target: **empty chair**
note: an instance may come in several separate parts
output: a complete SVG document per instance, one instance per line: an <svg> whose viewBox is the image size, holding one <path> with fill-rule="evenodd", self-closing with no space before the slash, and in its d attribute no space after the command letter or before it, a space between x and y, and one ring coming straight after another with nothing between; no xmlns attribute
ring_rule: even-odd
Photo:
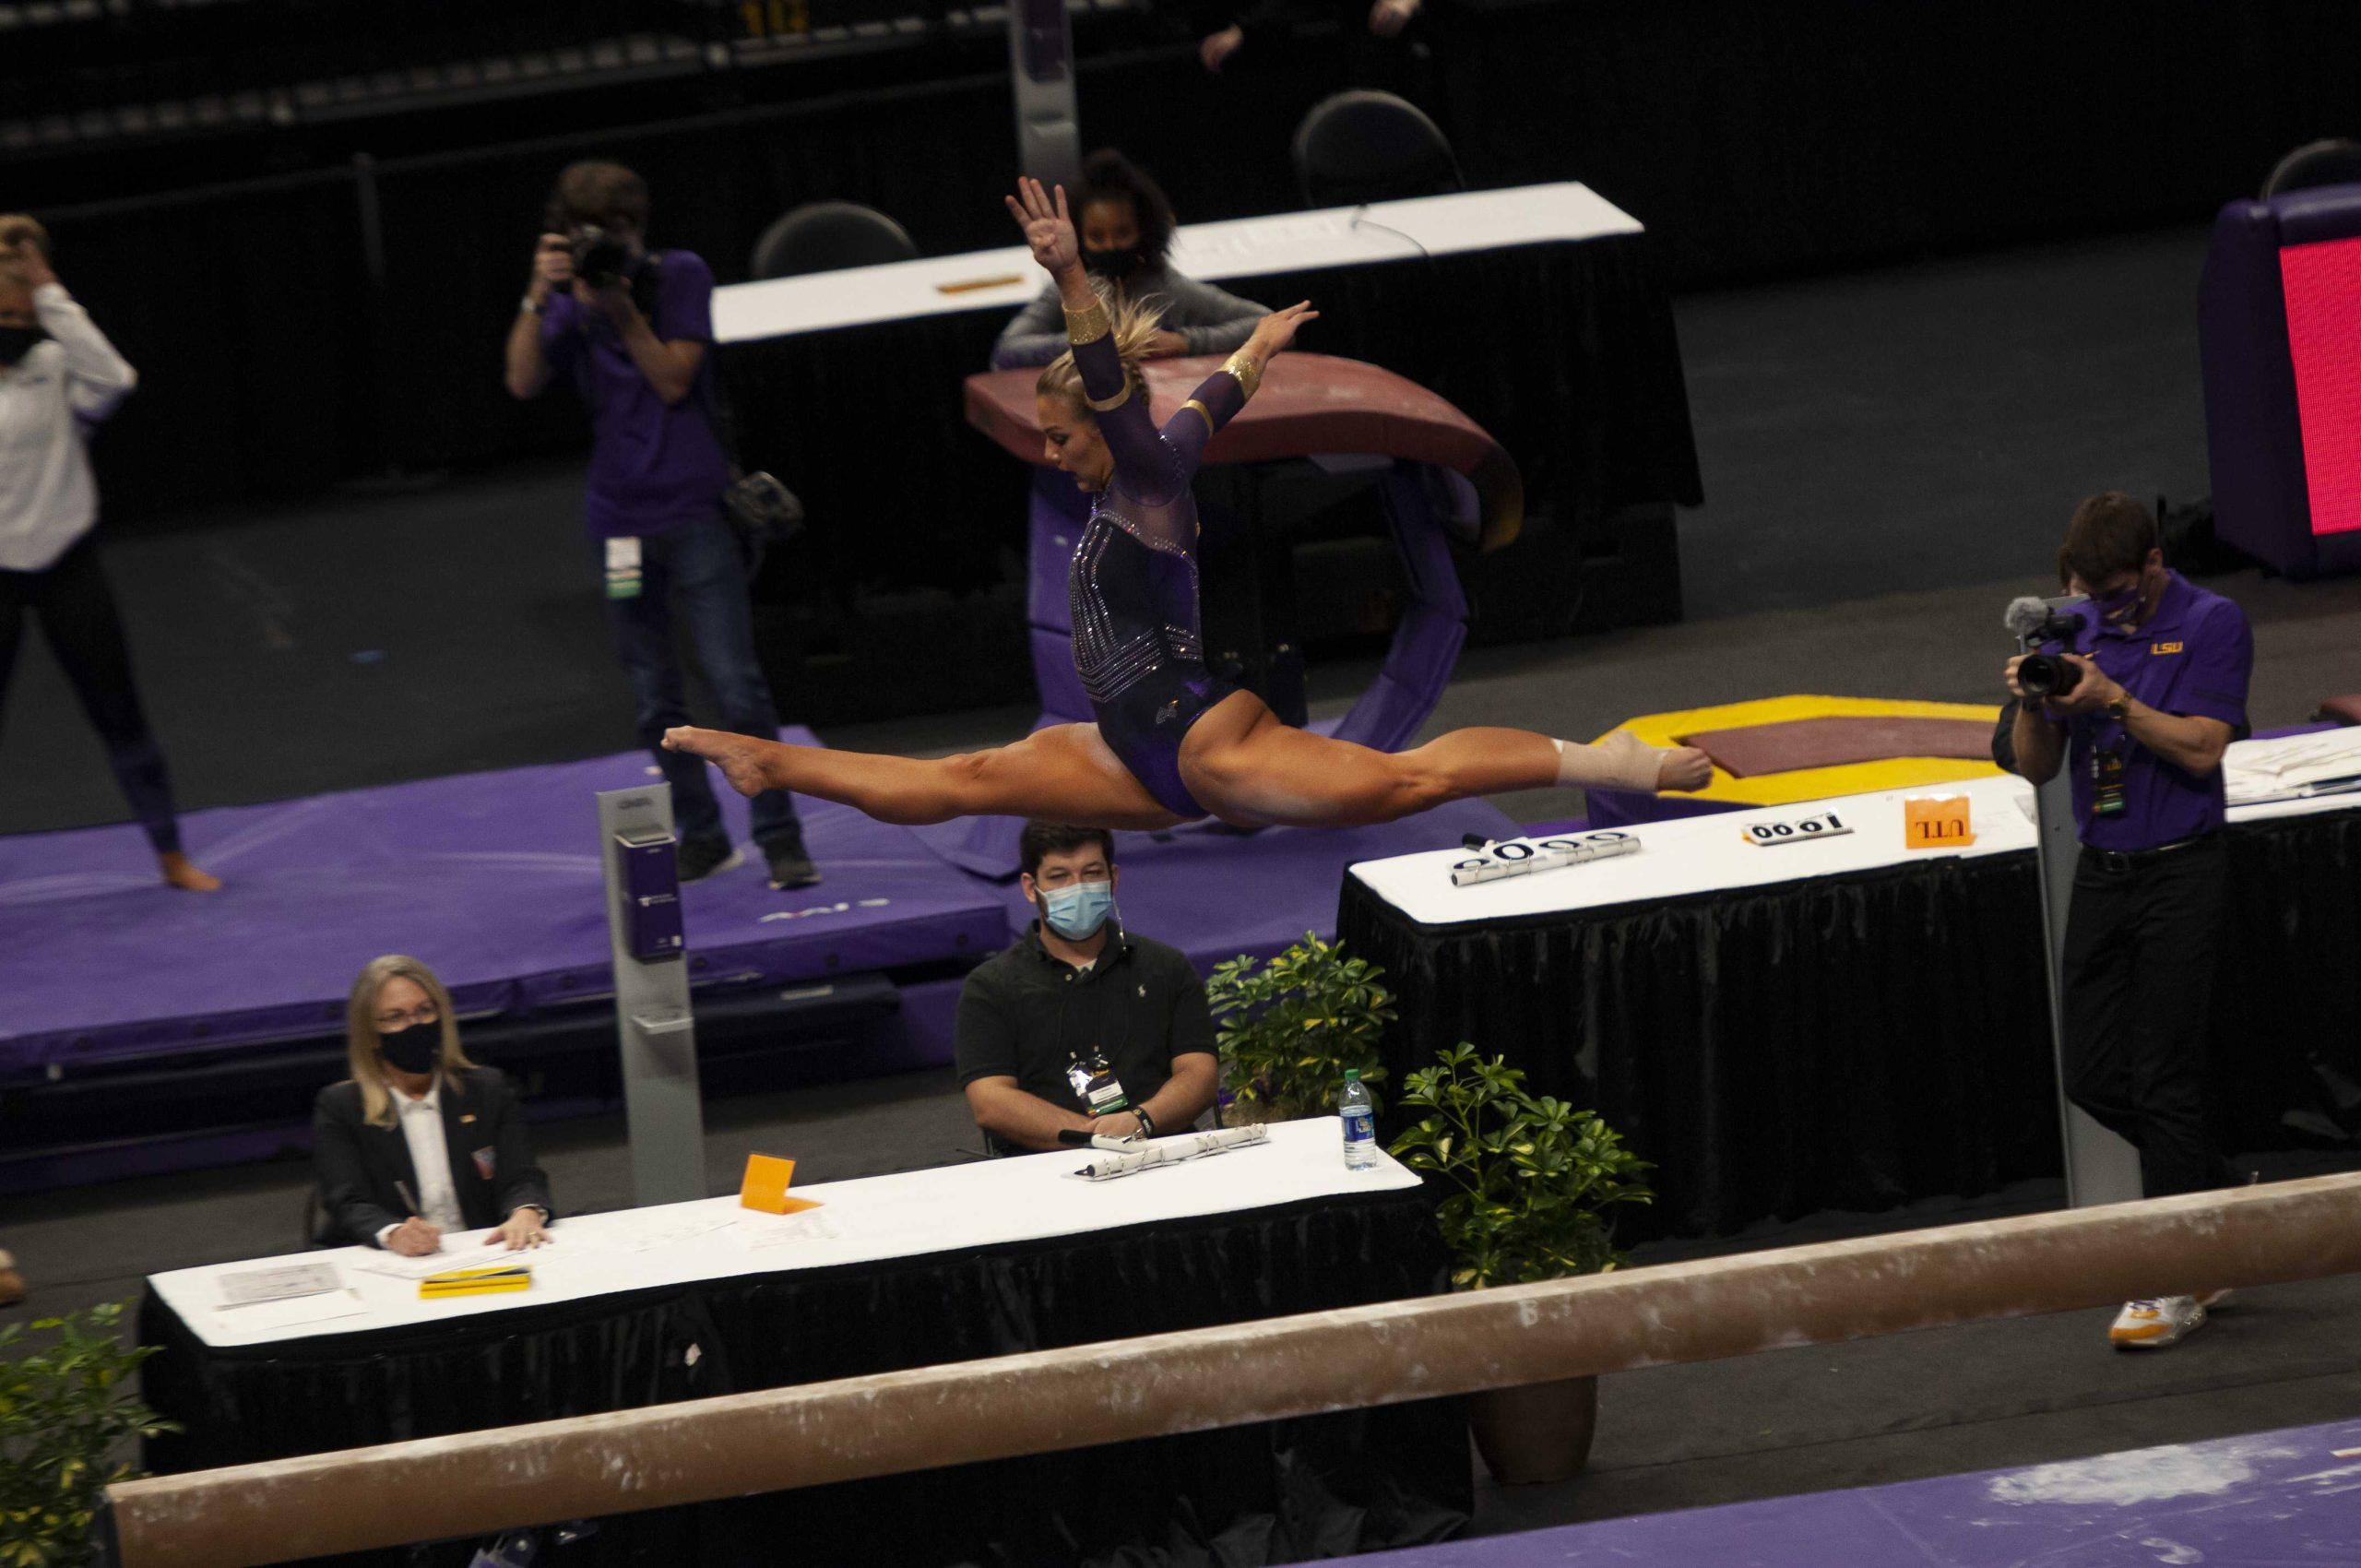
<svg viewBox="0 0 2361 1568"><path fill-rule="evenodd" d="M2292 191L2329 185L2361 184L2361 144L2346 138L2328 138L2308 143L2291 151L2272 170L2260 195L2265 199Z"/></svg>
<svg viewBox="0 0 2361 1568"><path fill-rule="evenodd" d="M919 253L906 231L886 214L857 203L833 200L805 204L788 212L766 230L756 245L750 268L753 279L765 279L912 259Z"/></svg>
<svg viewBox="0 0 2361 1568"><path fill-rule="evenodd" d="M1382 91L1357 89L1337 93L1314 105L1293 136L1292 155L1304 200L1312 207L1342 206L1460 191L1465 187L1449 141L1430 118L1406 100Z"/></svg>

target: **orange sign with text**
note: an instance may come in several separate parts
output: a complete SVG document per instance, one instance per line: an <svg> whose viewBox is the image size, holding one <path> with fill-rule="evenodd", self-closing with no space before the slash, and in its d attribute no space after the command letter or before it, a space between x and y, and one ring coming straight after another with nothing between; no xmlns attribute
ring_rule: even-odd
<svg viewBox="0 0 2361 1568"><path fill-rule="evenodd" d="M1954 849L1973 845L1975 838L1970 817L1970 800L1964 796L1904 799L1904 847L1909 849Z"/></svg>
<svg viewBox="0 0 2361 1568"><path fill-rule="evenodd" d="M817 1202L788 1197L787 1190L791 1182L795 1165L794 1159L750 1153L742 1182L741 1206L766 1213L786 1215L818 1206Z"/></svg>

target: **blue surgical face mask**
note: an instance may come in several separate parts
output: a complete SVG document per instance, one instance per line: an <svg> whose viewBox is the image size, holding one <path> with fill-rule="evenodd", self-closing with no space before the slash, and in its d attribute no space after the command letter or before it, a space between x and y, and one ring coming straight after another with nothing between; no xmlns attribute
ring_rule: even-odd
<svg viewBox="0 0 2361 1568"><path fill-rule="evenodd" d="M1088 939L1105 924L1113 907L1112 881L1088 881L1042 892L1043 922L1053 932L1071 942Z"/></svg>

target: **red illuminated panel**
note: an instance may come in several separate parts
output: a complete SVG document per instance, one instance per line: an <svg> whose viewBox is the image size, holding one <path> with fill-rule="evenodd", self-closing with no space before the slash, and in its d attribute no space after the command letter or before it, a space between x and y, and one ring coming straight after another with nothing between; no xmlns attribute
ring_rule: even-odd
<svg viewBox="0 0 2361 1568"><path fill-rule="evenodd" d="M2280 254L2288 330L2314 535L2326 535L2361 529L2361 237L2284 247Z"/></svg>

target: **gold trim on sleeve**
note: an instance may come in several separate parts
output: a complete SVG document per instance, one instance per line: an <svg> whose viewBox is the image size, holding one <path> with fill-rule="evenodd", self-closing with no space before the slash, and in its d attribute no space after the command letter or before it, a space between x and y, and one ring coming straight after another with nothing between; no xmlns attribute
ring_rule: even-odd
<svg viewBox="0 0 2361 1568"><path fill-rule="evenodd" d="M1215 421L1206 404L1200 399L1192 398L1187 400L1182 406L1183 411L1193 411L1204 422L1209 434L1215 431Z"/></svg>
<svg viewBox="0 0 2361 1568"><path fill-rule="evenodd" d="M1085 397L1091 409L1098 412L1106 412L1121 407L1129 400L1133 391L1128 374L1121 391L1106 399Z"/></svg>
<svg viewBox="0 0 2361 1568"><path fill-rule="evenodd" d="M1075 347L1096 342L1111 333L1110 318L1103 302L1095 300L1086 309L1080 311L1065 306L1068 341Z"/></svg>
<svg viewBox="0 0 2361 1568"><path fill-rule="evenodd" d="M1263 374L1262 367L1241 353L1231 355L1221 368L1239 382L1245 398L1251 399L1254 396Z"/></svg>

